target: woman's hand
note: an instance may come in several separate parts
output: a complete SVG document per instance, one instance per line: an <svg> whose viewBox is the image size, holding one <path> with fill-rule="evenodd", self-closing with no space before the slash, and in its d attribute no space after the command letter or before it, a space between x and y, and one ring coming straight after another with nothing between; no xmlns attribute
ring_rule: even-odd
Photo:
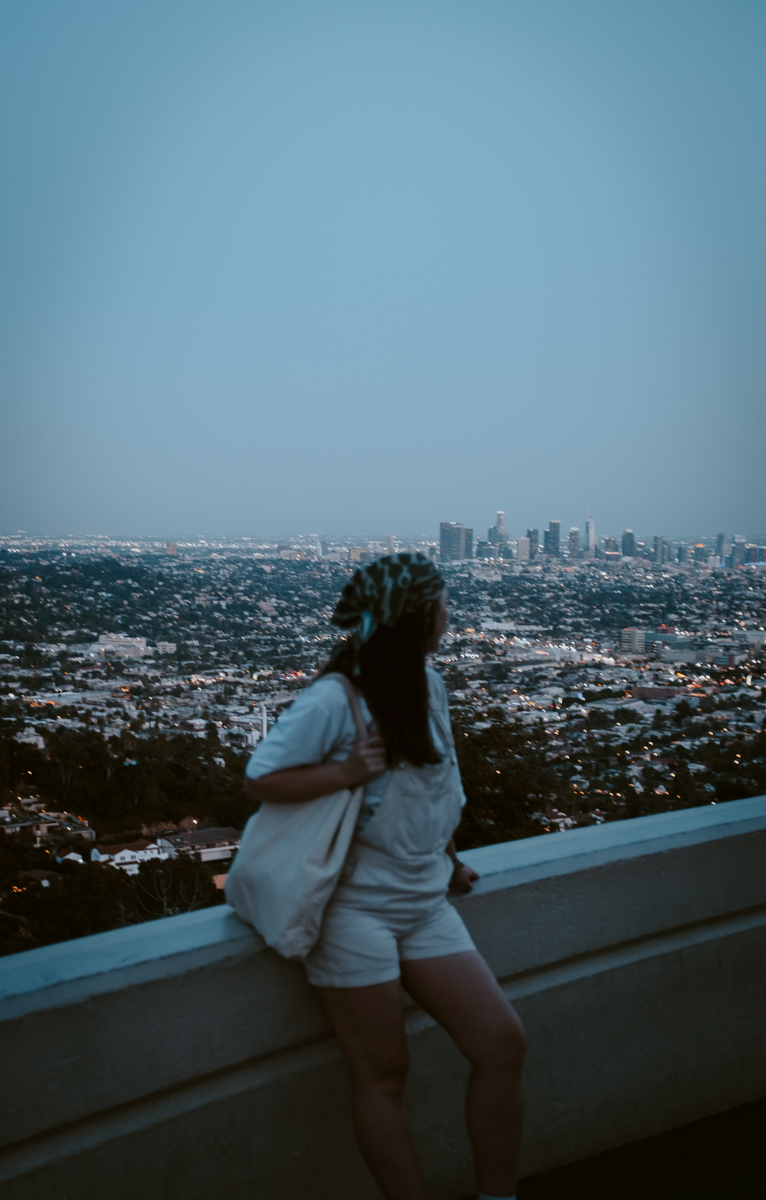
<svg viewBox="0 0 766 1200"><path fill-rule="evenodd" d="M478 873L458 859L454 839L452 837L446 847L446 852L452 861L453 869L449 884L449 888L465 894L471 891L473 883L480 878Z"/></svg>
<svg viewBox="0 0 766 1200"><path fill-rule="evenodd" d="M479 874L469 866L458 862L455 865L450 882L450 887L459 892L465 894L470 892L475 881L479 879Z"/></svg>
<svg viewBox="0 0 766 1200"><path fill-rule="evenodd" d="M385 743L379 735L373 734L367 738L358 740L351 754L344 764L346 771L347 787L354 788L385 772L387 768Z"/></svg>

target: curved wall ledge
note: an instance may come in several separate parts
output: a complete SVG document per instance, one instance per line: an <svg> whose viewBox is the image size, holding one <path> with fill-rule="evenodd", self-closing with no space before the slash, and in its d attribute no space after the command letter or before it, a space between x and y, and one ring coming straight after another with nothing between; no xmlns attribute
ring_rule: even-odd
<svg viewBox="0 0 766 1200"><path fill-rule="evenodd" d="M175 1200L304 1195L314 1200L370 1200L378 1195L353 1144L345 1073L337 1047L300 966L280 960L226 905L0 959L0 1050L7 1103L0 1126L0 1182L5 1200L108 1195L116 1200ZM766 953L766 797L761 797L486 847L463 855L483 876L472 894L456 902L477 943L525 1022L529 1039L524 1173L546 1170L766 1095L766 1046L762 1028ZM413 1066L407 1092L413 1125L433 1198L453 1200L474 1187L461 1110L466 1067L442 1031L412 1005L406 1013Z"/></svg>

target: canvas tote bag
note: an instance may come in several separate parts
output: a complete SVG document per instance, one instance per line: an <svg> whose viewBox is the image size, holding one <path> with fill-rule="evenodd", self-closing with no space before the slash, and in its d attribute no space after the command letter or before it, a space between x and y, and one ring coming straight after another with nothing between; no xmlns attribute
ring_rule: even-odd
<svg viewBox="0 0 766 1200"><path fill-rule="evenodd" d="M268 944L286 958L304 958L317 942L325 908L338 882L351 842L362 802L364 785L300 803L265 803L247 822L235 860L227 878L225 890L226 898L242 920L254 926ZM350 681L339 673L331 673L344 687L360 738L368 736L357 693Z"/></svg>

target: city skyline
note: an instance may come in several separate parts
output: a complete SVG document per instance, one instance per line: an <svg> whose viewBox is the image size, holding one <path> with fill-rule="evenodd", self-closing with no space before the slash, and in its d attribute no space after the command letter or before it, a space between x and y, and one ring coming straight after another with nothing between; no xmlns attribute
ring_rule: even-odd
<svg viewBox="0 0 766 1200"><path fill-rule="evenodd" d="M232 531L153 527L149 530L72 529L44 530L20 529L0 530L0 541L12 538L68 541L74 539L129 541L164 544L174 540L191 543L225 541L229 542L246 541L269 543L318 539L340 544L378 543L384 548L391 537L401 544L412 542L439 544L439 521L432 530L415 529L363 531L358 528L344 531L320 529L253 531L247 532L242 528ZM551 518L537 521L536 526L515 517L506 510L494 510L472 524L467 521L456 521L474 534L474 544L485 539L482 530L491 530L490 519L499 513L504 514L508 542L514 543L534 528L538 531L541 554L544 547L544 532L552 520L559 522L562 551L568 546L571 529L579 530L579 549L587 549L588 523L593 523L597 545L609 537L621 541L626 532L634 535L636 542L653 543L655 537L659 536L672 543L692 544L699 541L714 541L722 535L731 540L740 535L749 543L766 544L766 527L761 531L726 527L724 522L708 530L698 529L683 533L673 532L672 524L666 522L661 533L657 528L643 529L614 522L600 521L589 515L578 523Z"/></svg>

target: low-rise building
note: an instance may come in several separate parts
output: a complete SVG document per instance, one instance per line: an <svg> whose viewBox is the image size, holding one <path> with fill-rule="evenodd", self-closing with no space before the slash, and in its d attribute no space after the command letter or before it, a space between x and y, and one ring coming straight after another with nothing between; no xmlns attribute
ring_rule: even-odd
<svg viewBox="0 0 766 1200"><path fill-rule="evenodd" d="M628 653L634 653L643 654L645 650L645 630L640 628L633 627L623 628L621 635L621 651Z"/></svg>
<svg viewBox="0 0 766 1200"><path fill-rule="evenodd" d="M45 742L42 736L36 732L35 728L29 727L15 734L15 740L21 743L25 743L33 745L41 750L45 750Z"/></svg>
<svg viewBox="0 0 766 1200"><path fill-rule="evenodd" d="M143 637L130 637L120 634L103 634L99 636L98 641L90 645L90 653L108 658L113 657L127 659L141 658L153 654L153 649L147 646L147 639Z"/></svg>
<svg viewBox="0 0 766 1200"><path fill-rule="evenodd" d="M161 861L168 859L171 855L165 848L155 842L151 842L147 839L141 839L132 843L101 846L95 846L91 854L91 861L101 863L122 869L129 875L137 874L142 862L157 860Z"/></svg>
<svg viewBox="0 0 766 1200"><path fill-rule="evenodd" d="M184 830L177 833L167 834L157 840L159 845L169 855L176 857L182 854L191 855L198 854L202 862L227 859L232 857L240 845L240 833L231 827Z"/></svg>

